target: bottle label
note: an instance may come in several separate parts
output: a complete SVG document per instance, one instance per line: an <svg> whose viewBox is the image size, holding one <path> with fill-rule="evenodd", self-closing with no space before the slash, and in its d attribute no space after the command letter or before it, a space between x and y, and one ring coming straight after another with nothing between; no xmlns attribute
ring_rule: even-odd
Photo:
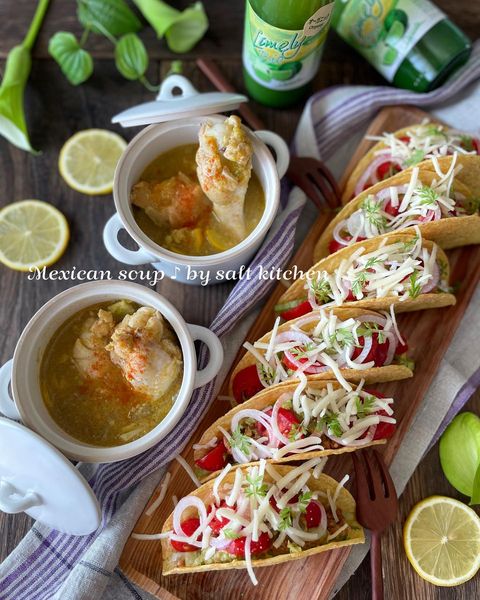
<svg viewBox="0 0 480 600"><path fill-rule="evenodd" d="M317 10L306 22L302 30L288 30L275 27L260 19L247 0L243 54L243 63L250 76L260 84L268 88L278 90L289 90L297 88L309 82L315 75L318 69L334 6L334 2L330 2Z"/></svg>
<svg viewBox="0 0 480 600"><path fill-rule="evenodd" d="M339 35L368 60L388 81L392 81L400 65L415 45L436 24L447 16L428 0L341 0L341 2L348 2L340 16L336 29Z"/></svg>

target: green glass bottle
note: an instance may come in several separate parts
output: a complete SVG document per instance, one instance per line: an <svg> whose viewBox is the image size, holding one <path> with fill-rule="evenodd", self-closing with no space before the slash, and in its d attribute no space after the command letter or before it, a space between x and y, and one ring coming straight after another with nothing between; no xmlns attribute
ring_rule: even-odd
<svg viewBox="0 0 480 600"><path fill-rule="evenodd" d="M419 92L427 92L438 86L457 68L466 62L471 52L471 41L430 0L337 0L332 21L332 25L339 35L367 59L385 78L396 86Z"/></svg>
<svg viewBox="0 0 480 600"><path fill-rule="evenodd" d="M318 69L334 6L334 0L247 0L246 7L243 59L245 83L250 96L261 103L276 107L284 107L295 103L302 99L309 90L310 84Z"/></svg>

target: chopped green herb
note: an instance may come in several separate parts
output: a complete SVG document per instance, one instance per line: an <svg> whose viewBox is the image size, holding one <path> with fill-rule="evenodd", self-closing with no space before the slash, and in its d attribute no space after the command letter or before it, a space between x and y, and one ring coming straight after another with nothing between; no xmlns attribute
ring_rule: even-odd
<svg viewBox="0 0 480 600"><path fill-rule="evenodd" d="M283 531L292 526L292 516L291 511L289 507L285 507L280 511L279 516L280 520L279 525L278 527L280 531Z"/></svg>
<svg viewBox="0 0 480 600"><path fill-rule="evenodd" d="M320 419L319 424L324 425L328 429L330 433L337 437L341 437L343 434L343 429L342 429L338 419L338 414L334 413L327 413Z"/></svg>
<svg viewBox="0 0 480 600"><path fill-rule="evenodd" d="M293 423L290 430L288 434L288 438L290 441L294 441L299 438L297 437L300 435L304 435L308 432L307 431L303 424L299 424Z"/></svg>
<svg viewBox="0 0 480 600"><path fill-rule="evenodd" d="M411 298L416 298L420 295L421 291L421 286L418 282L418 271L415 271L410 275L409 280L410 285L409 288L408 293Z"/></svg>
<svg viewBox="0 0 480 600"><path fill-rule="evenodd" d="M365 267L363 268L367 269L371 268L375 265L383 261L378 257L370 257L365 264Z"/></svg>
<svg viewBox="0 0 480 600"><path fill-rule="evenodd" d="M428 186L424 185L417 189L416 193L420 199L420 205L432 205L432 206L436 205L439 195L434 189Z"/></svg>
<svg viewBox="0 0 480 600"><path fill-rule="evenodd" d="M297 358L305 358L307 357L307 353L310 352L316 348L316 346L312 341L311 343L307 343L306 345L290 349L291 354Z"/></svg>
<svg viewBox="0 0 480 600"><path fill-rule="evenodd" d="M387 224L387 220L385 215L382 209L382 201L376 201L374 197L369 195L363 202L361 207L365 214L366 219L368 220L370 224L380 229L384 228Z"/></svg>
<svg viewBox="0 0 480 600"><path fill-rule="evenodd" d="M442 130L440 126L432 124L427 126L426 126L424 130L425 136L440 136L446 138L444 139L448 139L448 137L446 133Z"/></svg>
<svg viewBox="0 0 480 600"><path fill-rule="evenodd" d="M329 341L332 346L336 343L340 345L347 346L354 345L355 342L353 334L348 328L344 328L340 327L341 328L336 329L334 333L329 336Z"/></svg>
<svg viewBox="0 0 480 600"><path fill-rule="evenodd" d="M356 411L358 418L363 418L367 416L373 412L373 408L376 400L373 396L368 396L361 400L358 396L355 403L356 405Z"/></svg>
<svg viewBox="0 0 480 600"><path fill-rule="evenodd" d="M415 368L415 364L414 360L410 359L406 354L398 355L396 355L396 360L399 365L401 365L405 366L411 370L413 372Z"/></svg>
<svg viewBox="0 0 480 600"><path fill-rule="evenodd" d="M310 289L314 294L317 301L321 303L325 303L331 300L332 294L331 287L329 283L326 279L317 277L317 279L311 279L309 283Z"/></svg>
<svg viewBox="0 0 480 600"><path fill-rule="evenodd" d="M410 157L406 160L405 161L405 166L408 167L415 165L422 161L425 157L425 153L423 150L417 149L412 152L412 153Z"/></svg>
<svg viewBox="0 0 480 600"><path fill-rule="evenodd" d="M377 334L378 340L380 344L384 343L385 337L383 330L379 328L378 324L365 323L357 329L358 336L368 337L372 337L374 333Z"/></svg>
<svg viewBox="0 0 480 600"><path fill-rule="evenodd" d="M300 495L299 500L297 505L300 512L303 513L305 512L308 505L312 497L313 493L313 492L309 491Z"/></svg>
<svg viewBox="0 0 480 600"><path fill-rule="evenodd" d="M268 486L263 483L263 476L259 475L254 477L250 474L246 476L246 480L249 484L245 491L245 493L247 496L256 498L257 500L265 496L268 490Z"/></svg>
<svg viewBox="0 0 480 600"><path fill-rule="evenodd" d="M250 453L251 445L250 439L246 435L242 434L241 429L240 431L240 426L236 426L238 427L233 432L229 443L232 448L236 448L240 450L243 454L247 455Z"/></svg>
<svg viewBox="0 0 480 600"><path fill-rule="evenodd" d="M362 271L357 274L352 284L352 291L355 296L359 296L361 293L364 285L365 285L367 277L366 273Z"/></svg>

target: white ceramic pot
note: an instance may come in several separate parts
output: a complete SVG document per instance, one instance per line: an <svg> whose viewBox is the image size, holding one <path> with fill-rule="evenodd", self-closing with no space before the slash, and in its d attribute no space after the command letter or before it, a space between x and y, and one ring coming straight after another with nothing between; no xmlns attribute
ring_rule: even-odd
<svg viewBox="0 0 480 600"><path fill-rule="evenodd" d="M209 256L185 256L166 250L147 237L137 224L133 216L130 200L130 191L148 165L161 154L180 145L198 142L198 133L201 123L207 119L214 122L222 122L226 117L219 115L210 115L206 117L198 117L152 125L140 132L128 145L117 166L115 176L113 193L117 213L113 215L104 228L103 239L108 252L119 261L130 265L151 264L166 275L183 283L201 284L200 277L192 278L194 273L202 272L211 284L220 280L217 276L219 270L229 270L238 271L242 265L246 265L258 249L266 235L278 210L280 194L280 180L286 172L289 162L288 147L281 137L269 131L248 131L254 151L253 168L261 183L265 196L265 210L257 226L245 240L229 250ZM139 246L138 251L127 250L118 239L118 234L122 229L126 230ZM276 163L266 145L270 145L276 153Z"/></svg>
<svg viewBox="0 0 480 600"><path fill-rule="evenodd" d="M170 432L182 416L189 402L193 390L206 384L216 376L223 361L223 348L218 338L206 328L186 323L176 309L164 298L152 290L134 283L119 281L98 281L75 286L56 296L48 302L34 315L25 328L17 344L13 359L0 368L0 410L5 416L21 420L69 458L89 462L112 462L132 457L152 447ZM177 397L169 413L155 428L140 438L124 445L112 447L96 447L75 439L60 428L50 416L42 398L39 382L39 372L42 355L55 331L71 316L82 309L95 304L118 299L128 299L140 304L152 307L159 311L170 324L178 337L183 356L183 380ZM194 344L195 339L205 343L209 350L209 362L203 370L197 370L197 360ZM10 386L13 399L9 391Z"/></svg>

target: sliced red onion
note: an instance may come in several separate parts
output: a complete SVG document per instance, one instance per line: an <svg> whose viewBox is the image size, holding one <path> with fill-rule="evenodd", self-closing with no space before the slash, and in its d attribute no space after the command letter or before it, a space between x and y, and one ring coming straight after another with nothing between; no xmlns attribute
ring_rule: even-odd
<svg viewBox="0 0 480 600"><path fill-rule="evenodd" d="M391 199L391 187L395 187L399 195L400 194L405 194L408 188L408 185L402 185L400 186L390 186L378 191L375 195L377 199L385 201L384 207Z"/></svg>
<svg viewBox="0 0 480 600"><path fill-rule="evenodd" d="M291 330L285 331L278 334L275 338L275 342L279 343L290 342L298 342L303 345L308 344L312 342L311 338L306 334L300 331Z"/></svg>
<svg viewBox="0 0 480 600"><path fill-rule="evenodd" d="M207 513L206 508L202 500L194 496L188 496L181 499L176 506L173 515L173 524L174 532L179 536L187 537L181 527L181 516L186 509L190 507L195 507L198 511L201 526L207 518Z"/></svg>
<svg viewBox="0 0 480 600"><path fill-rule="evenodd" d="M279 410L282 406L284 399L283 395L278 398L273 407L272 412L271 418L271 422L273 433L277 439L285 445L291 442L290 440L280 432L278 425L278 414Z"/></svg>
<svg viewBox="0 0 480 600"><path fill-rule="evenodd" d="M351 359L351 362L355 363L360 364L364 363L366 358L371 350L373 341L371 336L366 336L368 337L364 337L364 346L359 356L354 359ZM348 364L348 361L345 362Z"/></svg>
<svg viewBox="0 0 480 600"><path fill-rule="evenodd" d="M308 313L308 314L302 317L298 318L298 320L296 320L295 326L298 327L303 327L303 326L312 322L318 322L319 318L319 317L318 313ZM311 342L310 338L309 339Z"/></svg>
<svg viewBox="0 0 480 600"><path fill-rule="evenodd" d="M236 413L233 417L231 423L231 431L235 431L239 425L242 420L246 418L250 418L262 424L270 435L272 432L270 420L270 417L263 412L255 409L243 409Z"/></svg>
<svg viewBox="0 0 480 600"><path fill-rule="evenodd" d="M341 220L335 227L332 234L334 239L340 244L346 246L350 243L342 237L341 237L340 233L346 226L346 220Z"/></svg>
<svg viewBox="0 0 480 600"><path fill-rule="evenodd" d="M220 538L211 537L209 542L211 546L217 549L218 550L222 550L226 548L230 545L232 541L231 539L223 538L224 539Z"/></svg>
<svg viewBox="0 0 480 600"><path fill-rule="evenodd" d="M386 153L386 154L378 156L372 160L362 175L357 181L354 192L355 196L357 196L364 191L364 188L368 181L370 183L369 187L378 182L377 170L380 165L386 162L397 162L396 160L392 159L392 155L390 153ZM398 164L401 166L399 162Z"/></svg>
<svg viewBox="0 0 480 600"><path fill-rule="evenodd" d="M310 374L322 373L325 369L323 365L309 364L309 361L302 362L289 351L284 351L285 356L296 368L296 372L303 372L308 369Z"/></svg>

